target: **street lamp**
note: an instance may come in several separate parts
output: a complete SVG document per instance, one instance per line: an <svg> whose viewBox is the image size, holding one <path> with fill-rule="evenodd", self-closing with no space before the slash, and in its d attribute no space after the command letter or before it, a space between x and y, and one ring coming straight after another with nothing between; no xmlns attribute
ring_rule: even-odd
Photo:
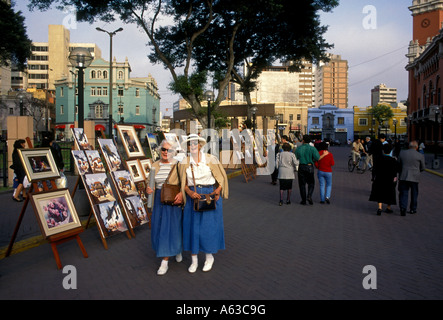
<svg viewBox="0 0 443 320"><path fill-rule="evenodd" d="M208 105L207 117L208 119L207 128L210 129L211 125L211 109L210 111L211 100L212 102L214 98L214 94L212 91L208 90L204 93L204 97L207 101ZM209 136L209 130L208 132L208 138Z"/></svg>
<svg viewBox="0 0 443 320"><path fill-rule="evenodd" d="M112 85L113 83L112 78L113 80L112 67L112 39L115 34L123 30L121 27L116 30L112 32L109 32L105 30L98 27L97 26L96 30L102 32L104 32L108 34L110 38L110 49L109 70L109 88L108 92L109 96L109 123L108 132L109 138L112 138L112 127L113 129L112 116L113 113L112 108L112 97L113 89Z"/></svg>
<svg viewBox="0 0 443 320"><path fill-rule="evenodd" d="M256 115L258 108L255 106L254 105L251 109L251 112L253 116L253 132L255 135L256 125Z"/></svg>
<svg viewBox="0 0 443 320"><path fill-rule="evenodd" d="M395 130L395 136L394 136L396 140L397 138L397 119L394 119L393 122Z"/></svg>
<svg viewBox="0 0 443 320"><path fill-rule="evenodd" d="M433 169L437 169L439 168L438 153L438 138L439 130L438 117L440 109L440 106L436 105L434 106L435 120L435 126L434 149L434 158Z"/></svg>
<svg viewBox="0 0 443 320"><path fill-rule="evenodd" d="M68 58L72 66L78 69L78 128L84 128L84 69L88 67L91 63L93 59L88 49L84 48L76 47L70 54Z"/></svg>
<svg viewBox="0 0 443 320"><path fill-rule="evenodd" d="M76 113L77 99L77 95L76 91L77 87L77 73L72 71L73 70L69 70L72 75L74 75L74 107L73 122L75 123L76 117L77 111Z"/></svg>
<svg viewBox="0 0 443 320"><path fill-rule="evenodd" d="M19 98L20 115L20 116L24 116L24 110L23 101L24 95L23 93L19 93L17 97Z"/></svg>

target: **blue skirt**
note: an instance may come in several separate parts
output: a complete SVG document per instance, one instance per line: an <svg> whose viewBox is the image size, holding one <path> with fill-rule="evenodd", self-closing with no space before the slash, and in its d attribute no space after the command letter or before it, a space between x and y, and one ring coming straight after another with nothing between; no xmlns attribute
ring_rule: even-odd
<svg viewBox="0 0 443 320"><path fill-rule="evenodd" d="M186 203L183 214L183 246L185 251L191 251L191 254L197 254L201 251L205 253L215 253L219 250L225 249L222 200L221 195L216 204L216 210L201 212L194 211L193 206L193 200L187 195ZM212 187L205 187L201 188L197 187L197 192L200 194L208 194L213 192L214 188ZM194 190L193 185L189 189Z"/></svg>
<svg viewBox="0 0 443 320"><path fill-rule="evenodd" d="M183 212L181 206L175 206L165 205L161 203L161 191L156 189L155 194L153 210L151 218L151 242L153 250L156 252L157 257L169 257L177 255L183 251L183 234L182 230L183 216Z"/></svg>

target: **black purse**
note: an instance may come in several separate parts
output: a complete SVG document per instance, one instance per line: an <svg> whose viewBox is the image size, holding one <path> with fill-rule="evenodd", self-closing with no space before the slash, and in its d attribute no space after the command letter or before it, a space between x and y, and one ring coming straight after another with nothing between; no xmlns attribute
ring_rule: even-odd
<svg viewBox="0 0 443 320"><path fill-rule="evenodd" d="M194 211L202 212L207 211L215 210L216 208L216 202L215 198L214 193L210 193L212 194L200 194L201 198L199 199L194 199ZM193 178L194 185L194 189L196 190L196 186L193 168L192 164L191 166L191 170Z"/></svg>

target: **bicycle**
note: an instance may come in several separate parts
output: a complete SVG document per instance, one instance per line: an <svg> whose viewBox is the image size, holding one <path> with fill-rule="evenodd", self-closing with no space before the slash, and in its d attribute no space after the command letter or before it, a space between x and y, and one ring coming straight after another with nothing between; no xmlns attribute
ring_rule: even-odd
<svg viewBox="0 0 443 320"><path fill-rule="evenodd" d="M357 167L357 173L363 174L366 170L367 168L366 159L366 155L359 155L355 164L353 160L352 153L349 157L348 164L348 168L349 172L353 172L356 167Z"/></svg>

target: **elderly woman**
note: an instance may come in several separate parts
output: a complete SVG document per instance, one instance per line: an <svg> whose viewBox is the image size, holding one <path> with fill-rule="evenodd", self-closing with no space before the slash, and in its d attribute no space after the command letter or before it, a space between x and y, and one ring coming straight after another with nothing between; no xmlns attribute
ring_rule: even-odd
<svg viewBox="0 0 443 320"><path fill-rule="evenodd" d="M20 193L24 193L24 188L23 183L26 173L21 161L18 149L24 149L26 145L26 141L23 139L19 139L14 142L14 149L12 155L12 161L13 163L11 167L14 171L16 177L15 177L17 185L16 189L13 195L13 200L17 202L22 202L23 200L19 198Z"/></svg>
<svg viewBox="0 0 443 320"><path fill-rule="evenodd" d="M191 274L197 270L198 264L198 254L200 251L206 253L206 259L204 264L203 271L207 271L211 270L214 260L213 254L220 250L225 249L222 198L227 199L229 194L227 176L224 169L216 157L201 151L202 146L206 143L204 139L195 134L190 134L183 143L183 148L188 150L189 156L182 161L179 165L179 172L181 184L181 188L185 202L183 217L183 245L185 251L191 251L192 257L192 262L188 270ZM212 194L216 201L216 209L202 212L194 210L194 199L200 199L202 194Z"/></svg>
<svg viewBox="0 0 443 320"><path fill-rule="evenodd" d="M163 275L167 272L169 257L175 256L177 262L182 262L182 257L181 253L183 249L182 226L182 209L181 205L183 201L182 193L180 191L175 199L174 205L170 205L161 203L161 188L169 175L168 184L179 185L177 166L176 160L174 160L175 150L168 141L163 140L159 147L160 159L152 164L152 169L155 169L155 191L148 186L146 191L149 195L155 192L153 206L153 210L151 220L151 240L152 246L158 257L163 257L160 267L157 272L158 275Z"/></svg>
<svg viewBox="0 0 443 320"><path fill-rule="evenodd" d="M282 206L283 202L284 191L287 190L287 199L286 204L291 204L290 200L292 189L293 181L295 178L295 173L299 164L299 162L292 151L292 147L289 143L285 142L282 147L283 151L277 154L276 163L276 169L278 169L278 177L280 184L280 197L279 206Z"/></svg>

